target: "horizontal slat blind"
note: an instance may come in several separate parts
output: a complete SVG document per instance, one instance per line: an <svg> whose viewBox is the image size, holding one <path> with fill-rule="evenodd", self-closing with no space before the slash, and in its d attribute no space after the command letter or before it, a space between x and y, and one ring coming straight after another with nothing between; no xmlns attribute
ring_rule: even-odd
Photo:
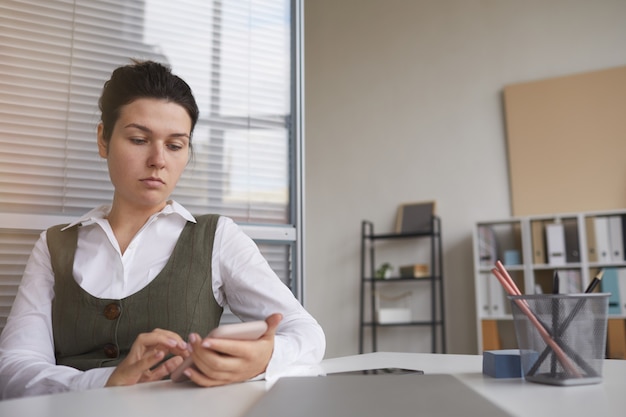
<svg viewBox="0 0 626 417"><path fill-rule="evenodd" d="M0 331L4 326L16 293L26 262L30 254L32 247L39 236L39 232L35 231L14 230L4 229L0 235Z"/></svg>
<svg viewBox="0 0 626 417"><path fill-rule="evenodd" d="M92 207L110 201L112 191L105 163L96 153L95 128L98 121L97 101L104 81L116 66L129 62L130 57L156 60L167 63L192 86L201 111L194 139L195 158L184 175L174 197L193 211L226 213L241 222L279 224L293 223L289 216L290 137L287 123L291 106L290 63L290 27L288 19L289 5L284 1L214 1L192 0L177 3L166 0L126 1L2 1L0 5L2 19L0 77L0 144L4 146L0 156L0 212L81 214Z"/></svg>
<svg viewBox="0 0 626 417"><path fill-rule="evenodd" d="M191 85L200 108L200 118L193 136L194 155L173 197L194 213L214 212L230 216L238 222L273 227L293 226L290 190L293 173L291 128L292 86L290 0L185 0L173 2L169 0L24 0L18 1L0 0L0 214L79 215L98 205L111 202L112 191L105 163L96 152L96 128L99 118L97 103L104 82L115 67L130 62L130 58L151 59L166 63ZM0 230L0 283L1 289L0 326L31 247L40 230L27 231L19 224L20 231ZM287 284L291 279L293 239L282 244L263 244L262 249L272 266Z"/></svg>

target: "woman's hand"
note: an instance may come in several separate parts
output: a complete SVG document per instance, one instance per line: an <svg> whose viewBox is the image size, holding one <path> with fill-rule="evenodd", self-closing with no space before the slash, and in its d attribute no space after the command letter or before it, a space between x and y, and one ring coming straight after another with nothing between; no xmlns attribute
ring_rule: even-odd
<svg viewBox="0 0 626 417"><path fill-rule="evenodd" d="M187 346L183 339L176 333L160 329L156 329L149 333L143 333L139 335L133 344L127 356L116 368L107 381L106 386L132 385L137 383L161 380L168 375L182 363L184 357L188 356ZM176 355L156 367L169 353Z"/></svg>
<svg viewBox="0 0 626 417"><path fill-rule="evenodd" d="M198 385L208 387L244 381L259 375L265 371L273 352L275 332L282 318L282 314L273 314L265 319L268 326L266 333L257 340L240 340L209 338L202 339L198 334L190 334L189 343L192 349L192 355L197 369L189 368L185 371L185 375Z"/></svg>

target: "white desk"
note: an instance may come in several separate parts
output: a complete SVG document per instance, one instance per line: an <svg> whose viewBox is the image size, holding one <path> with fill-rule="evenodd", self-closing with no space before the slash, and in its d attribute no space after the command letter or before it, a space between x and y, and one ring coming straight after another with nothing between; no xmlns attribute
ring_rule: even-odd
<svg viewBox="0 0 626 417"><path fill-rule="evenodd" d="M605 361L602 383L594 385L559 387L526 382L522 379L496 379L482 375L482 355L454 355L380 352L325 360L321 365L328 373L376 367L397 367L421 369L428 374L443 373L453 375L489 400L516 416L530 416L605 417L626 415L626 361L612 360ZM200 413L214 417L229 417L242 416L266 391L266 383L262 381L237 384L213 388L199 388L187 383L177 384L166 381L125 387L111 388L0 401L0 417L21 417L59 416L70 417L152 416L193 415ZM458 406L462 412L462 404Z"/></svg>
<svg viewBox="0 0 626 417"><path fill-rule="evenodd" d="M526 417L555 416L579 417L626 417L626 360L604 360L603 382L599 384L563 387L527 382L521 378L509 379L496 379L482 374L482 355L456 355L393 353L375 353L334 359L324 360L324 369L328 372L336 372L344 370L357 370L366 367L401 367L413 369L421 369L427 374L444 373L453 375L491 401L515 416Z"/></svg>

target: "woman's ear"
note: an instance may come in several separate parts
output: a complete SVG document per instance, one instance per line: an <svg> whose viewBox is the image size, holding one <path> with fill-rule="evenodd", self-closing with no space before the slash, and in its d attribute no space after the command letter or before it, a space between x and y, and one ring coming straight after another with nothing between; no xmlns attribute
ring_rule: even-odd
<svg viewBox="0 0 626 417"><path fill-rule="evenodd" d="M104 127L102 122L100 122L97 127L97 137L98 151L100 156L105 159L108 157L108 144L106 140L104 138Z"/></svg>

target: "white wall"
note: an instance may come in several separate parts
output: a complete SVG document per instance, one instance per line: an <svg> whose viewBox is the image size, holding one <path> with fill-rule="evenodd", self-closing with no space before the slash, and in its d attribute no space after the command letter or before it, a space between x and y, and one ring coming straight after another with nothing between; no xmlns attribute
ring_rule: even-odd
<svg viewBox="0 0 626 417"><path fill-rule="evenodd" d="M359 240L361 219L373 220L379 232L391 231L398 203L435 199L443 223L444 261L449 353L476 353L475 317L471 232L476 221L510 216L510 202L501 90L508 84L626 65L626 0L306 0L305 5L305 169L305 254L306 306L319 321L327 333L327 357L354 354L358 349Z"/></svg>

